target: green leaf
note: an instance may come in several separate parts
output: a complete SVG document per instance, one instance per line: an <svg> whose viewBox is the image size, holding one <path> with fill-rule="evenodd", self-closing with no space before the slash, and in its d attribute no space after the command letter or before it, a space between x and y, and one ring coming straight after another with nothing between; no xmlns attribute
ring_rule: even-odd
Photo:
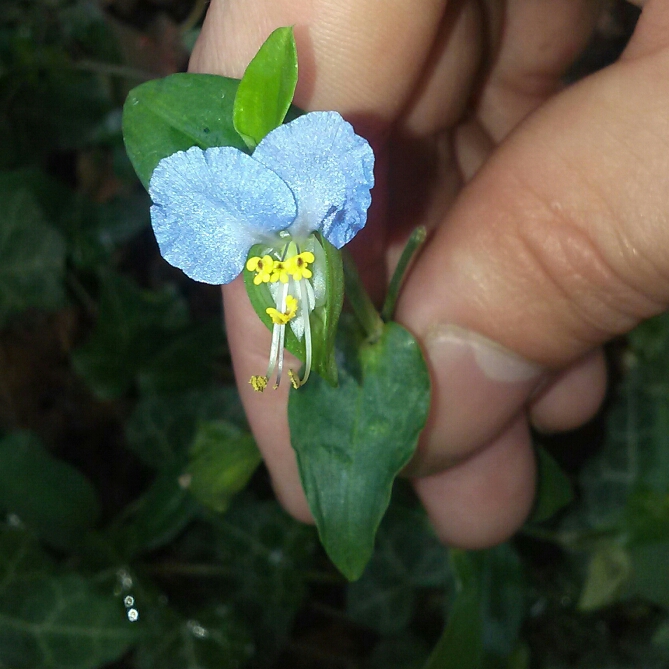
<svg viewBox="0 0 669 669"><path fill-rule="evenodd" d="M413 616L416 602L416 588L443 587L449 578L448 557L447 549L441 545L430 526L424 513L418 509L407 509L392 503L378 530L375 551L361 578L347 587L347 613L355 621L373 628L381 634L395 633L407 626Z"/></svg>
<svg viewBox="0 0 669 669"><path fill-rule="evenodd" d="M226 421L209 421L199 425L189 453L189 462L186 472L189 481L188 488L191 494L202 504L222 513L226 511L232 498L245 487L261 461L261 457L253 438L249 433Z"/></svg>
<svg viewBox="0 0 669 669"><path fill-rule="evenodd" d="M245 665L254 652L254 646L247 631L224 605L211 610L200 610L188 619L172 614L167 614L158 635L149 637L140 643L137 650L136 665L138 669L237 669Z"/></svg>
<svg viewBox="0 0 669 669"><path fill-rule="evenodd" d="M380 339L372 344L362 341L351 327L342 328L339 377L340 386L336 390L317 377L290 395L288 410L292 444L296 451L301 479L325 549L335 564L350 581L359 578L372 553L376 531L388 505L394 479L412 456L429 411L430 383L427 368L418 344L408 332L395 322L384 326Z"/></svg>
<svg viewBox="0 0 669 669"><path fill-rule="evenodd" d="M542 446L536 448L538 472L536 498L533 511L529 522L541 523L550 518L561 509L571 502L573 498L573 491L570 481L553 457Z"/></svg>
<svg viewBox="0 0 669 669"><path fill-rule="evenodd" d="M483 642L486 652L499 657L506 657L512 654L519 640L520 629L527 613L527 585L519 556L509 542L484 551L481 555L480 581L481 585L481 611L483 623Z"/></svg>
<svg viewBox="0 0 669 669"><path fill-rule="evenodd" d="M135 640L138 632L127 619L122 603L113 597L102 594L86 579L74 574L64 575L33 574L26 576L14 573L5 576L5 587L0 595L0 662L12 668L27 667L38 669L93 669L119 658Z"/></svg>
<svg viewBox="0 0 669 669"><path fill-rule="evenodd" d="M188 450L194 438L197 424L203 420L226 419L242 427L246 425L240 400L236 389L232 387L199 389L186 392L157 396L151 395L141 399L126 424L125 430L128 447L148 466L156 468L165 468L177 462L181 466L186 464Z"/></svg>
<svg viewBox="0 0 669 669"><path fill-rule="evenodd" d="M197 503L189 493L179 476L181 469L180 463L174 463L160 470L150 487L132 506L132 513L123 524L110 530L118 554L128 561L139 553L155 550L171 542L186 526L194 517L198 509Z"/></svg>
<svg viewBox="0 0 669 669"><path fill-rule="evenodd" d="M273 31L250 62L240 82L234 102L233 115L234 127L251 150L272 130L281 125L291 104L297 82L298 72L297 52L292 27L282 27Z"/></svg>
<svg viewBox="0 0 669 669"><path fill-rule="evenodd" d="M319 234L312 238L312 245L307 245L303 250L311 250L317 258L313 266L314 271L323 271L322 280L326 288L325 302L323 306L315 308L310 317L312 337L312 369L333 386L337 386L337 369L335 361L335 340L344 297L344 283L341 253ZM273 322L266 312L267 307L276 307L267 283L262 283L257 286L253 283L254 273L245 270L243 274L245 285L252 305L258 316L271 332L273 328ZM306 361L304 339L298 340L289 326L286 330L285 348L302 361ZM266 255L267 247L256 245L249 251L249 257ZM259 370L258 374L263 374L265 370Z"/></svg>
<svg viewBox="0 0 669 669"><path fill-rule="evenodd" d="M68 464L51 456L35 436L28 432L12 432L0 441L0 509L15 514L44 540L56 547L66 548L77 542L85 531L93 527L98 518L98 505L96 493L90 482L77 470Z"/></svg>
<svg viewBox="0 0 669 669"><path fill-rule="evenodd" d="M178 151L182 151L196 145L203 149L218 146L231 146L246 151L246 145L233 126L232 117L233 104L239 81L234 79L208 74L179 73L160 79L147 82L137 87L130 92L124 106L123 117L123 131L126 148L131 161L142 183L147 188L153 171L160 160Z"/></svg>
<svg viewBox="0 0 669 669"><path fill-rule="evenodd" d="M152 368L153 361L179 338L188 332L188 311L184 300L168 287L159 292L142 290L127 278L106 271L101 277L100 313L94 330L89 339L73 353L72 362L75 369L87 382L95 394L102 399L113 399L128 391L135 381L144 377L144 385L170 388L171 383L163 384L155 381L156 374L160 378L160 369ZM168 369L166 378L173 379L172 374ZM146 379L147 375L155 380L149 383Z"/></svg>
<svg viewBox="0 0 669 669"><path fill-rule="evenodd" d="M48 223L33 196L26 189L10 190L3 188L0 192L0 326L5 325L11 316L29 308L52 310L62 306L64 299L64 279L65 243L59 232Z"/></svg>
<svg viewBox="0 0 669 669"><path fill-rule="evenodd" d="M627 549L612 541L607 541L600 544L590 557L588 565L586 578L578 605L579 609L583 611L591 611L611 604L616 601L629 584L633 572L632 559Z"/></svg>
<svg viewBox="0 0 669 669"><path fill-rule="evenodd" d="M420 669L429 655L429 649L424 641L411 633L400 636L394 635L381 640L375 648L370 659L370 669Z"/></svg>
<svg viewBox="0 0 669 669"><path fill-rule="evenodd" d="M629 587L628 594L638 596L669 610L669 575L668 571L669 559L669 542L659 543L632 547L629 552L632 568L631 580Z"/></svg>
<svg viewBox="0 0 669 669"><path fill-rule="evenodd" d="M444 630L424 669L481 669L483 657L483 624L481 612L481 586L477 567L472 557L466 553L452 549L451 554L451 564L457 580L457 594Z"/></svg>

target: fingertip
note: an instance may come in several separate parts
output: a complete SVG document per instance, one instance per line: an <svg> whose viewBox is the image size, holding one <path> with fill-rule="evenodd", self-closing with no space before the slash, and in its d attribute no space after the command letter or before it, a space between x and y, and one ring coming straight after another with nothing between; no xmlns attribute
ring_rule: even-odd
<svg viewBox="0 0 669 669"><path fill-rule="evenodd" d="M471 550L486 548L504 541L520 528L530 512L534 500L536 472L535 461L528 426L524 417L519 419L490 445L460 464L430 477L414 480L415 488L441 541L450 546Z"/></svg>
<svg viewBox="0 0 669 669"><path fill-rule="evenodd" d="M579 427L594 417L603 402L606 393L607 379L606 363L602 349L598 349L582 358L565 370L533 399L529 409L531 423L539 432L548 433L570 430Z"/></svg>

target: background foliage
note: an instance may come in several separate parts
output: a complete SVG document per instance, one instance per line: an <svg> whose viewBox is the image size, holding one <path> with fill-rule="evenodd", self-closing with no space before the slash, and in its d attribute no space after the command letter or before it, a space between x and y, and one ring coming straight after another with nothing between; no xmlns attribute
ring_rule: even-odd
<svg viewBox="0 0 669 669"><path fill-rule="evenodd" d="M141 81L182 69L195 34L192 26L201 9L188 3L108 2L104 8L86 0L4 0L0 13L0 559L0 666L15 669L224 669L228 667L353 667L403 669L417 667L600 668L669 667L669 317L648 323L610 351L616 385L604 414L584 430L542 444L540 494L533 518L512 542L477 554L449 551L438 543L408 487L396 484L390 510L382 522L372 559L359 581L347 585L320 550L314 531L287 518L274 499L232 383L217 289L188 281L159 259L148 226L148 198L129 166L121 141L120 110L128 90ZM572 76L604 63L626 39L615 27L633 25L634 15L615 10L605 39L597 41Z"/></svg>

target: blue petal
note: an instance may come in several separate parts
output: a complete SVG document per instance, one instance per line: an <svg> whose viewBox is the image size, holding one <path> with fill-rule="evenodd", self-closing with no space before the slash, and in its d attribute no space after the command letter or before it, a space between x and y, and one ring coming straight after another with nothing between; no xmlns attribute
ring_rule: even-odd
<svg viewBox="0 0 669 669"><path fill-rule="evenodd" d="M195 280L213 284L228 283L242 271L250 247L273 233L288 227L296 217L296 204L292 192L279 177L249 156L234 148L221 146L204 151L197 146L178 152L160 161L151 178L149 191L154 204L151 208L152 225L163 257Z"/></svg>
<svg viewBox="0 0 669 669"><path fill-rule="evenodd" d="M338 248L349 242L366 223L367 210L371 202L370 190L374 184L373 168L374 162L373 152L366 140L356 134L351 126L337 112L311 112L270 132L260 143L252 157L274 171L286 182L295 195L298 209L297 218L289 230L295 236L300 237L319 229L331 243Z"/></svg>

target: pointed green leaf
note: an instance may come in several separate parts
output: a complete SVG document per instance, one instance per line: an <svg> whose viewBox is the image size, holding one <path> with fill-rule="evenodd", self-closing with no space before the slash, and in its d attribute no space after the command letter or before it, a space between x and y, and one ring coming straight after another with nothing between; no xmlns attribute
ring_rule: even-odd
<svg viewBox="0 0 669 669"><path fill-rule="evenodd" d="M26 189L12 190L8 183L6 188L0 188L0 326L4 325L11 316L28 308L55 309L63 305L64 295L65 242L60 233L48 223L34 197Z"/></svg>
<svg viewBox="0 0 669 669"><path fill-rule="evenodd" d="M232 498L245 487L261 461L260 453L252 436L247 432L226 421L211 421L199 424L194 441L189 453L189 463L186 470L189 492L202 504L222 513L226 511Z"/></svg>
<svg viewBox="0 0 669 669"><path fill-rule="evenodd" d="M537 470L538 468L536 499L533 511L529 521L539 523L547 520L573 500L573 491L570 481L559 465L546 449L540 446L536 448L537 458Z"/></svg>
<svg viewBox="0 0 669 669"><path fill-rule="evenodd" d="M372 553L376 531L388 505L394 479L413 454L428 413L430 397L430 382L426 365L417 342L405 329L393 322L384 327L381 338L373 344L363 342L350 325L342 328L340 343L342 364L339 369L339 388L334 389L317 377L296 391L291 392L288 411L292 443L297 455L301 478L323 544L331 559L347 578L354 580L360 576Z"/></svg>
<svg viewBox="0 0 669 669"><path fill-rule="evenodd" d="M312 369L333 386L337 386L337 370L334 353L337 327L344 299L344 279L341 252L320 235L315 235L312 247L305 247L316 255L316 263L322 268L326 294L324 306L315 308L310 317L312 337ZM254 273L244 270L243 274L247 293L257 315L271 332L274 326L266 311L267 307L276 307L267 284L254 285ZM298 340L289 325L286 329L285 348L304 363L305 357L305 346L304 339ZM249 257L266 255L267 247L256 245L249 251ZM257 374L264 374L264 370L258 370Z"/></svg>
<svg viewBox="0 0 669 669"><path fill-rule="evenodd" d="M235 79L205 74L179 73L160 79L147 82L137 87L130 92L124 106L123 119L123 131L126 148L132 164L144 186L148 187L151 175L160 160L178 151L182 151L196 145L203 149L216 146L232 146L245 151L247 146L233 127L232 116L233 104L239 81Z"/></svg>
<svg viewBox="0 0 669 669"><path fill-rule="evenodd" d="M481 669L483 656L483 624L481 612L481 585L477 566L470 555L461 551L451 550L451 564L457 580L457 592L455 600L451 608L446 626L424 669Z"/></svg>
<svg viewBox="0 0 669 669"><path fill-rule="evenodd" d="M583 611L591 611L615 602L629 583L632 576L632 559L627 549L612 541L601 543L591 556L588 565L586 578L578 605L579 609Z"/></svg>
<svg viewBox="0 0 669 669"><path fill-rule="evenodd" d="M282 27L273 31L249 64L240 82L234 102L233 119L235 129L244 140L250 149L254 149L266 134L282 124L292 101L297 81L298 72L297 53L292 27Z"/></svg>
<svg viewBox="0 0 669 669"><path fill-rule="evenodd" d="M85 531L93 527L98 517L98 503L96 493L92 485L84 475L70 465L53 457L33 434L22 431L11 433L0 441L0 507L2 511L15 514L44 540L59 548L66 548L75 543Z"/></svg>

